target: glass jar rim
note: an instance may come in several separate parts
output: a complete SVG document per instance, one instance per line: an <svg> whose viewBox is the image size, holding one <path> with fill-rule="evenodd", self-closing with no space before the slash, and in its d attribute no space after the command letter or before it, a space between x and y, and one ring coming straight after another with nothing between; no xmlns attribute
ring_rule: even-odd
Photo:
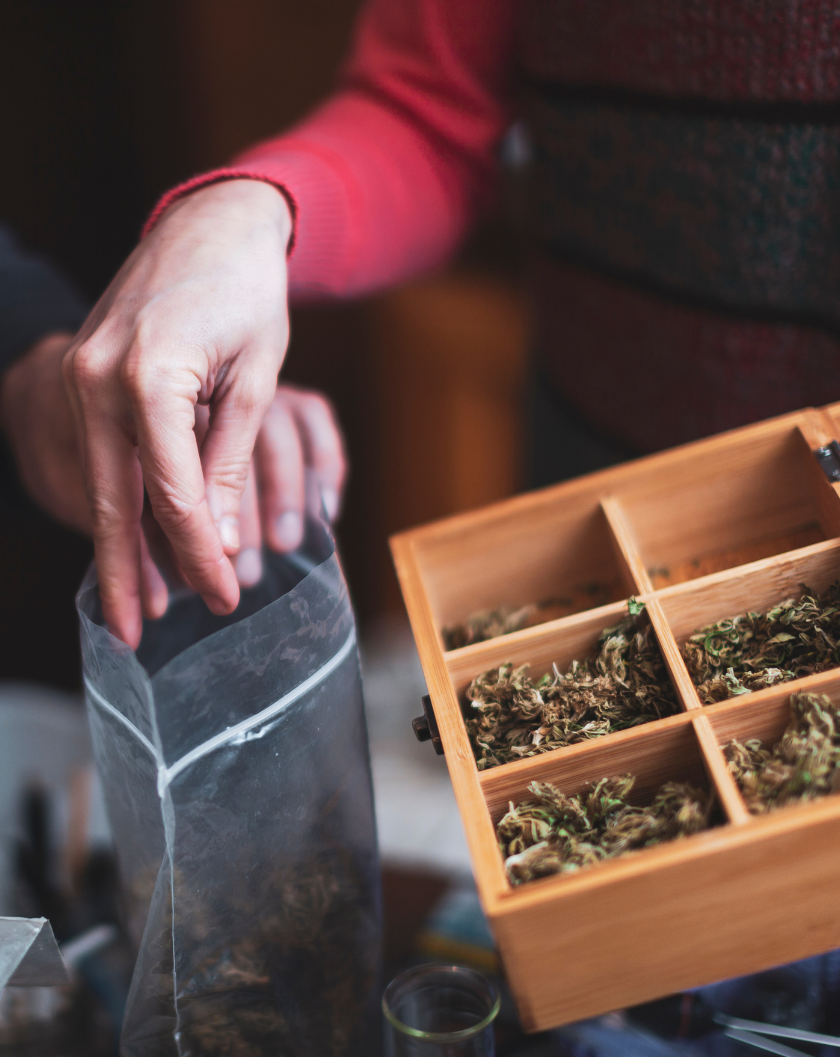
<svg viewBox="0 0 840 1057"><path fill-rule="evenodd" d="M389 1023L400 1032L414 1038L432 1043L455 1043L467 1040L479 1034L492 1024L499 1012L501 1004L501 996L493 983L477 971L460 966L427 964L407 970L395 978L386 988L382 998L382 1011ZM490 1011L479 1023L455 1032L429 1032L414 1028L402 1022L388 1005L388 993L394 984L406 977L431 971L448 972L472 976L486 986L493 1001Z"/></svg>

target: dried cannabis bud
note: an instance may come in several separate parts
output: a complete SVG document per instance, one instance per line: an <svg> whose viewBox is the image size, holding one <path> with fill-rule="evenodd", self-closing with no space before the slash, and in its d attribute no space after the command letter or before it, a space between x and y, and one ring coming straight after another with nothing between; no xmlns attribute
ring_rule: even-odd
<svg viewBox="0 0 840 1057"><path fill-rule="evenodd" d="M544 752L654 720L678 711L678 703L650 625L640 628L634 615L600 633L597 656L572 663L565 675L556 668L535 682L527 676L528 664L515 669L510 663L477 675L467 691L468 707L466 726L480 770ZM644 606L633 598L627 607L637 615Z"/></svg>
<svg viewBox="0 0 840 1057"><path fill-rule="evenodd" d="M633 807L627 800L636 779L629 775L603 779L591 788L573 796L567 796L551 783L532 782L528 788L534 799L515 806L511 802L508 811L496 827L508 879L514 885L557 873L570 872L627 852L691 834L707 828L712 806L712 796L687 783L669 782L662 785L648 807Z"/></svg>
<svg viewBox="0 0 840 1057"><path fill-rule="evenodd" d="M613 598L615 585L598 582L590 582L574 586L571 597L551 597L539 602L519 607L501 606L492 610L479 610L472 614L465 623L441 629L445 650L452 650L490 639L565 616L571 613L603 605Z"/></svg>
<svg viewBox="0 0 840 1057"><path fill-rule="evenodd" d="M840 790L840 706L833 704L828 697L799 692L790 696L791 719L782 737L772 749L765 749L757 738L742 743L734 739L725 749L730 770L739 786L749 809L754 814L761 814L787 803L814 799Z"/></svg>
<svg viewBox="0 0 840 1057"><path fill-rule="evenodd" d="M451 650L513 632L526 627L536 614L539 608L535 603L518 608L503 606L493 610L482 610L472 614L464 624L442 629L442 635L446 650Z"/></svg>
<svg viewBox="0 0 840 1057"><path fill-rule="evenodd" d="M835 667L840 666L840 579L819 595L803 584L801 597L784 600L765 613L752 612L703 627L693 634L683 647L683 655L701 700L708 704Z"/></svg>

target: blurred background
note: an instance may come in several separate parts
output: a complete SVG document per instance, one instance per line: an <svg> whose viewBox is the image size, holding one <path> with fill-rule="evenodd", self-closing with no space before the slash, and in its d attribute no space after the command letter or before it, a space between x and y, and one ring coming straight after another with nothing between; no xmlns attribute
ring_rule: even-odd
<svg viewBox="0 0 840 1057"><path fill-rule="evenodd" d="M5 0L0 7L0 137L6 162L0 169L0 215L27 245L53 258L93 302L135 243L145 218L162 191L194 173L223 164L239 149L294 122L330 90L351 36L357 0L92 0ZM386 544L390 532L503 497L518 487L521 461L520 401L525 379L526 313L518 282L519 257L503 203L478 226L469 244L447 272L365 303L300 308L294 312L285 379L320 388L333 399L346 433L353 472L338 534L362 629L400 618L401 606ZM3 513L0 528L0 636L0 677L28 677L70 688L79 685L73 596L90 553L84 542L37 519L22 506Z"/></svg>

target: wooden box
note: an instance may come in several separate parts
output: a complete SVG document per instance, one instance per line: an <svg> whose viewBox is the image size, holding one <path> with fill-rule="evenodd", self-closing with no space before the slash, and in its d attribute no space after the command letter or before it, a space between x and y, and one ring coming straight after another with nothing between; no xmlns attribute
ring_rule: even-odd
<svg viewBox="0 0 840 1057"><path fill-rule="evenodd" d="M545 1029L735 975L750 973L840 946L840 796L831 796L757 817L749 815L720 748L733 737L775 740L787 724L789 694L806 689L840 699L840 668L709 706L702 706L679 652L682 641L701 625L796 595L800 582L820 591L840 576L840 486L830 481L831 462L813 454L840 434L840 405L790 414L396 535L390 542L469 845L478 890L524 1024L530 1030ZM601 629L620 620L629 594L644 600L681 705L679 715L479 772L466 733L460 701L474 675L505 662L529 663L535 675L590 652ZM506 878L494 828L510 802L524 799L531 780L550 780L571 794L594 780L627 772L636 773L642 798L670 778L690 778L714 789L724 825L581 870L512 887ZM480 609L530 603L556 594L587 604L584 585L593 579L608 586L593 608L447 653L440 632Z"/></svg>

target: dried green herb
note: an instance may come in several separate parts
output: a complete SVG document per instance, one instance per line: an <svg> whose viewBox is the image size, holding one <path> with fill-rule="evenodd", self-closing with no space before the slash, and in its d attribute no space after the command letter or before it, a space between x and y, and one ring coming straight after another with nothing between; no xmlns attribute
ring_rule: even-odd
<svg viewBox="0 0 840 1057"><path fill-rule="evenodd" d="M614 595L615 585L594 581L575 585L569 597L551 597L538 602L519 607L505 605L491 610L487 609L474 612L464 623L442 628L442 638L447 651L487 640L561 617L573 612L596 607L607 603Z"/></svg>
<svg viewBox="0 0 840 1057"><path fill-rule="evenodd" d="M650 624L642 627L634 615L601 632L595 657L573 661L565 674L555 668L535 682L527 676L528 664L517 668L509 663L476 676L467 691L468 710L465 722L478 766L481 770L654 720L678 712L678 704ZM633 598L627 606L637 615L644 607Z"/></svg>
<svg viewBox="0 0 840 1057"><path fill-rule="evenodd" d="M662 785L648 807L636 807L627 801L636 779L629 775L603 779L591 788L573 796L567 796L551 783L532 782L528 788L533 797L516 806L511 802L508 812L496 826L508 880L515 885L553 874L570 872L631 851L691 834L708 827L713 796L687 783L669 782Z"/></svg>
<svg viewBox="0 0 840 1057"><path fill-rule="evenodd" d="M730 770L739 786L749 809L754 814L761 814L788 803L814 799L840 790L840 708L827 697L804 693L790 696L791 719L781 739L770 749L763 748L759 739L752 739L742 743L734 739L725 749Z"/></svg>
<svg viewBox="0 0 840 1057"><path fill-rule="evenodd" d="M503 606L493 610L481 610L472 614L464 624L443 628L442 635L446 650L452 650L520 630L529 624L536 614L539 608L535 603L518 608Z"/></svg>
<svg viewBox="0 0 840 1057"><path fill-rule="evenodd" d="M840 662L840 579L820 595L803 584L801 597L785 600L764 613L751 612L705 626L693 634L683 647L684 658L701 700L708 704L839 666Z"/></svg>

